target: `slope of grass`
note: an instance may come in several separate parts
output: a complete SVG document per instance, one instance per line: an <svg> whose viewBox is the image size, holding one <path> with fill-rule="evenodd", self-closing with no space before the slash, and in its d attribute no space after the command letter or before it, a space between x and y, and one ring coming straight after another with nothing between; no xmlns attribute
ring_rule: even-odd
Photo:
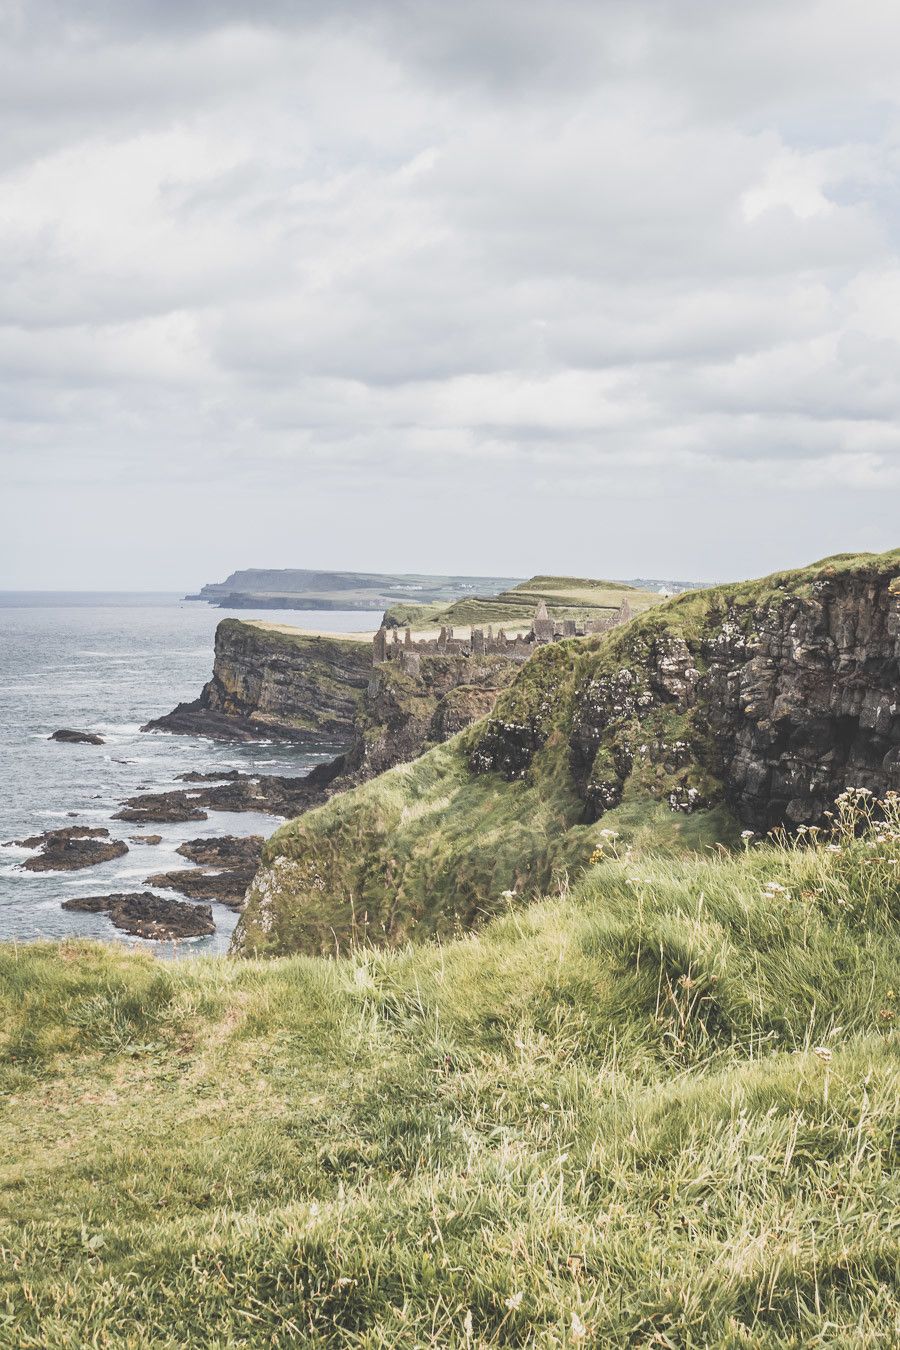
<svg viewBox="0 0 900 1350"><path fill-rule="evenodd" d="M477 1346L884 1347L900 1339L897 1022L900 832L893 821L805 848L767 843L736 854L629 853L607 835L605 854L552 896L446 944L377 952L363 946L346 958L158 964L146 955L76 943L0 949L0 1343L27 1350L86 1347L473 1347Z"/></svg>

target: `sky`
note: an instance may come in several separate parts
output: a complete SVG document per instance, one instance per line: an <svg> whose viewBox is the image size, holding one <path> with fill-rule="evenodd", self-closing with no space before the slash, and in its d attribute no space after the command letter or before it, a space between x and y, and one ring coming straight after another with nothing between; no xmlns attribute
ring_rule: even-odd
<svg viewBox="0 0 900 1350"><path fill-rule="evenodd" d="M246 566L717 580L765 573L833 553L900 546L900 5L888 0L498 0L131 0L0 0L0 588L192 589Z"/></svg>

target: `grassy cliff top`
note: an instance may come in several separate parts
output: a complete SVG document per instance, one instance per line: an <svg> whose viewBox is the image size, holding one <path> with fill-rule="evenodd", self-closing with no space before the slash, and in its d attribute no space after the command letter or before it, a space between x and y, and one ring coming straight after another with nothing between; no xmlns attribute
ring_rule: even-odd
<svg viewBox="0 0 900 1350"><path fill-rule="evenodd" d="M157 961L145 954L85 943L0 946L0 1342L27 1350L69 1350L88 1345L164 1350L196 1346L404 1350L408 1347L706 1346L712 1349L895 1345L900 1316L900 1170L897 1163L899 945L896 876L900 830L802 850L767 844L737 854L627 855L614 846L550 898L498 917L477 934L441 945L323 959Z"/></svg>

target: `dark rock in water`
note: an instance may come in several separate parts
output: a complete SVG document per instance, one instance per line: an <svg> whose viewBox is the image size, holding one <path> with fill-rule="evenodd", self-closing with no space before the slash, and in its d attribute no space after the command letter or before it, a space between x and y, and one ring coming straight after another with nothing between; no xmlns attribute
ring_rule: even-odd
<svg viewBox="0 0 900 1350"><path fill-rule="evenodd" d="M109 831L104 827L70 826L48 831L22 839L8 842L20 847L37 848L59 841L81 838L109 838Z"/></svg>
<svg viewBox="0 0 900 1350"><path fill-rule="evenodd" d="M94 733L70 729L58 729L48 739L53 741L74 744L104 745L106 741L100 736Z"/></svg>
<svg viewBox="0 0 900 1350"><path fill-rule="evenodd" d="M149 722L140 729L145 732L160 731L183 735L208 737L217 740L235 743L251 743L274 736L271 728L261 728L244 718L227 715L204 706L199 699L192 702L179 704L172 712ZM282 731L278 739L290 739L289 735Z"/></svg>
<svg viewBox="0 0 900 1350"><path fill-rule="evenodd" d="M192 783L211 782L237 781L253 777L236 769L213 772L204 773L197 771L191 771L176 775L177 781Z"/></svg>
<svg viewBox="0 0 900 1350"><path fill-rule="evenodd" d="M212 782L190 791L179 789L163 792L142 794L128 799L124 807L112 819L142 824L199 821L208 818L206 809L234 812L251 811L292 817L324 800L323 787L336 772L341 760L325 765L320 765L308 775L296 776L263 775L259 776L242 775Z"/></svg>
<svg viewBox="0 0 900 1350"><path fill-rule="evenodd" d="M264 840L261 836L226 836L218 838L203 838L187 841L178 848L177 853L202 866L154 874L146 878L147 885L175 890L193 899L216 900L233 908L240 907L258 869Z"/></svg>
<svg viewBox="0 0 900 1350"><path fill-rule="evenodd" d="M159 845L162 841L162 836L158 834L148 834L144 835L135 835L129 836L129 841L136 844L143 845Z"/></svg>
<svg viewBox="0 0 900 1350"><path fill-rule="evenodd" d="M172 792L150 793L128 799L126 805L114 815L113 819L139 824L172 823L181 823L208 819L207 814L189 799L184 791L177 790Z"/></svg>
<svg viewBox="0 0 900 1350"><path fill-rule="evenodd" d="M224 836L216 838L200 838L183 842L176 850L179 854L193 862L207 867L226 868L258 866L265 839L261 836Z"/></svg>
<svg viewBox="0 0 900 1350"><path fill-rule="evenodd" d="M104 896L78 897L62 902L62 908L71 911L95 913L106 912L115 926L133 935L154 940L171 940L212 934L215 930L210 905L197 905L157 896L150 892L126 894L118 893Z"/></svg>
<svg viewBox="0 0 900 1350"><path fill-rule="evenodd" d="M27 859L22 865L23 869L33 872L78 870L124 856L129 850L123 841L109 839L107 830L84 827L69 827L21 841L23 847L41 847L42 851L36 857Z"/></svg>
<svg viewBox="0 0 900 1350"><path fill-rule="evenodd" d="M152 874L145 879L145 884L175 891L194 900L215 900L231 908L239 908L243 903L247 890L252 883L256 873L256 867L218 872L202 868L185 868L163 873Z"/></svg>

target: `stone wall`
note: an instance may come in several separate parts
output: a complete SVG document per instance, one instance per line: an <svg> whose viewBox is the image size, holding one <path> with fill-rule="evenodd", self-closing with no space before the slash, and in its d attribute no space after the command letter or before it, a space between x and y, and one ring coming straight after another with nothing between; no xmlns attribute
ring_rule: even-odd
<svg viewBox="0 0 900 1350"><path fill-rule="evenodd" d="M437 638L413 640L410 628L406 628L402 640L397 629L380 628L373 638L373 664L377 666L387 661L399 661L410 674L418 673L417 658L424 654L475 656L496 655L518 663L526 661L538 647L551 642L605 632L628 622L634 615L625 599L619 609L581 623L573 619L557 620L551 619L544 601L538 605L529 634L510 637L500 627L495 636L492 626L472 628L467 637L455 637L453 627L441 626Z"/></svg>

